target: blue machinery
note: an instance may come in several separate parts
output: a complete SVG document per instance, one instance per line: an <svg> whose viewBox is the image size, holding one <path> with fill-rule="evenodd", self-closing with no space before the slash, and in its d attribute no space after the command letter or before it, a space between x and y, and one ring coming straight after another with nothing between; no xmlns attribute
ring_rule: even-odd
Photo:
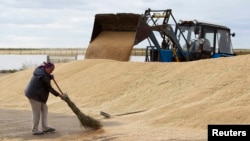
<svg viewBox="0 0 250 141"><path fill-rule="evenodd" d="M146 52L145 61L149 62L153 61L166 62L181 62L198 60L203 59L234 56L231 40L231 36L235 37L235 34L231 32L229 28L225 26L202 22L198 22L197 20L189 21L181 21L177 22L174 17L171 9L163 10L155 10L147 9L144 14L121 13L115 14L96 14L95 19L94 26L91 38L91 42L103 31L114 31L123 32L127 31L136 32L136 35L134 45L138 44L146 39L147 39L149 44L146 48Z"/></svg>

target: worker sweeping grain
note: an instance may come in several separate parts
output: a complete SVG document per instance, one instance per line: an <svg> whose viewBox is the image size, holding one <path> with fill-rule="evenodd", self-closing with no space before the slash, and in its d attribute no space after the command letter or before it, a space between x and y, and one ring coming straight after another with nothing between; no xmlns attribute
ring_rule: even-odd
<svg viewBox="0 0 250 141"><path fill-rule="evenodd" d="M47 119L48 112L48 108L46 104L47 101L49 96L49 92L56 96L60 96L62 100L66 101L69 106L72 110L77 116L81 123L85 128L90 128L95 130L101 128L101 126L100 122L82 113L70 99L67 95L62 92L51 73L54 71L55 67L54 63L49 62L45 63L44 64L36 68L30 81L26 89L25 90L25 94L29 101L31 105L32 111L32 120L33 118L32 127L32 131L33 135L42 135L43 133L47 133L56 131L56 129L49 127ZM60 91L61 92L57 92L51 85L51 80L53 80ZM42 130L43 131L39 130L39 127L40 117L42 118L41 122Z"/></svg>
<svg viewBox="0 0 250 141"><path fill-rule="evenodd" d="M48 112L48 108L46 104L47 101L49 96L49 92L56 96L58 96L65 100L66 96L67 95L61 94L58 92L51 86L50 82L53 77L54 76L50 74L54 71L55 66L54 64L49 62L45 62L44 64L36 68L30 81L26 89L25 90L25 94L29 101L32 109L32 121L33 119L32 126L32 131L33 135L40 135L44 133L53 132L55 131L55 129L51 127L49 127L47 118ZM42 131L39 130L39 127L40 117L42 118L41 121Z"/></svg>

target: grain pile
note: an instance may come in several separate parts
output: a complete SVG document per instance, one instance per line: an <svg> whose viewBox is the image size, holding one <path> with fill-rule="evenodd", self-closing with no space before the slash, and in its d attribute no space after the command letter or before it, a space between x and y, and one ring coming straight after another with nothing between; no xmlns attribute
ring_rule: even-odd
<svg viewBox="0 0 250 141"><path fill-rule="evenodd" d="M101 121L104 129L93 132L80 128L78 121L73 113L62 100L51 95L48 102L50 115L49 120L51 125L57 129L57 133L43 136L38 139L45 140L53 140L57 141L66 140L98 140L129 141L143 140L147 141L158 140L173 140L177 141L192 140L207 141L207 124L250 124L250 96L250 55L243 55L227 58L210 59L191 62L179 63L159 63L121 62L112 60L96 59L88 59L61 64L56 64L54 75L62 89L70 95L70 97L83 112ZM0 126L5 128L0 128L0 140L37 140L38 138L31 135L30 130L31 110L28 102L24 95L24 89L29 80L34 68L22 71L0 77L0 107L1 112L0 119ZM106 119L99 115L100 111L104 111L112 115L120 115L137 111L143 112L120 116L114 116L110 119Z"/></svg>
<svg viewBox="0 0 250 141"><path fill-rule="evenodd" d="M89 45L86 51L85 58L88 59L110 59L122 61L128 61L134 44L135 36L136 33L134 32L120 32L108 31L104 31L100 33L97 38L94 39Z"/></svg>

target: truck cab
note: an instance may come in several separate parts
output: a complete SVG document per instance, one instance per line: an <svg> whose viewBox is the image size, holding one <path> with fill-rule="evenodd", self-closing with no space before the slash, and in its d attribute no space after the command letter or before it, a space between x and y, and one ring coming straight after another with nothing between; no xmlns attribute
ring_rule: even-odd
<svg viewBox="0 0 250 141"><path fill-rule="evenodd" d="M210 58L226 57L230 56L234 56L232 44L231 40L231 36L235 37L235 33L231 33L230 29L228 27L204 22L199 22L196 20L192 20L194 21L179 21L179 22L176 27L175 32L178 41L179 41L180 45L183 49L184 52L188 52L189 54L189 59L192 60L196 60ZM183 36L180 35L183 34Z"/></svg>

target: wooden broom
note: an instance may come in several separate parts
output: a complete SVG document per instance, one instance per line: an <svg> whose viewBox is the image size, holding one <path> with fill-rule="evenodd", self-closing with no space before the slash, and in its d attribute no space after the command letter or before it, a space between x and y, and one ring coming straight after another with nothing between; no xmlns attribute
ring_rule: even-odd
<svg viewBox="0 0 250 141"><path fill-rule="evenodd" d="M78 107L72 102L68 96L67 94L64 100L75 114L76 114L83 127L85 127L87 129L91 129L96 130L101 128L102 127L101 123L97 120L87 115L86 115L80 111ZM64 95L64 94L55 80L54 78L53 80L61 94Z"/></svg>

